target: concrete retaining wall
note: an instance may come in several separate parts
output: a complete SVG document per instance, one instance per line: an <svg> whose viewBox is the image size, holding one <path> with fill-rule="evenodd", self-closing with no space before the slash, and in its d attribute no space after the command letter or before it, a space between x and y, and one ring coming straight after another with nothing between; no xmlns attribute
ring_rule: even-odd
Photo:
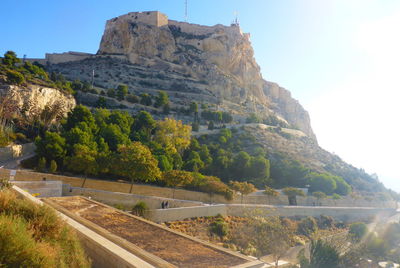
<svg viewBox="0 0 400 268"><path fill-rule="evenodd" d="M151 210L148 214L147 218L153 221L158 223L163 222L179 220L190 218L208 216L215 216L219 214L226 216L227 214L227 209L226 205L222 205L202 206L198 207L182 208L160 209L155 210Z"/></svg>
<svg viewBox="0 0 400 268"><path fill-rule="evenodd" d="M71 187L67 185L64 185L63 190L63 196L73 196L80 195L93 198L93 199L112 206L117 205L121 205L127 209L131 209L136 203L140 201L144 201L148 205L150 209L157 209L161 208L161 204L163 201L167 201L170 208L202 206L204 203L199 202L166 198L151 196L147 196L132 194L113 192L91 189L87 188Z"/></svg>
<svg viewBox="0 0 400 268"><path fill-rule="evenodd" d="M140 184L134 184L132 191L133 194L151 196L156 196L164 198L173 198L181 200L188 200L206 203L210 203L210 196L205 193L180 189L175 190L171 188ZM297 197L297 202L299 206L309 206L318 205L336 207L381 207L396 208L396 203L392 201L384 202L376 200L370 201L363 199L353 199L350 197L345 197L339 200L326 199L318 200L313 197ZM42 173L25 170L18 170L15 179L18 180L41 180L45 177L49 180L60 180L75 187L81 187L83 179L82 178ZM130 188L130 184L122 182L110 181L91 179L87 179L85 186L86 188L123 193L128 193ZM288 205L288 199L284 194L273 199L261 193L244 196L243 201L244 204L281 205ZM236 195L232 201L227 201L222 195L214 195L211 199L211 203L221 203L240 204L241 200L240 195ZM0 169L0 176L6 174L7 170ZM7 176L10 175L8 170Z"/></svg>
<svg viewBox="0 0 400 268"><path fill-rule="evenodd" d="M327 198L319 200L312 196L308 196L304 197L297 197L297 205L302 206L317 206L340 207L379 207L386 208L388 207L395 208L397 204L393 201L386 201L374 200L368 201L362 198L356 199L349 196L345 196L338 200ZM248 204L254 204L277 205L288 205L288 200L287 196L282 194L277 197L269 197L266 195L260 193L256 194L251 194L243 197L243 203ZM241 203L240 197L236 197L231 203L235 203L237 204Z"/></svg>
<svg viewBox="0 0 400 268"><path fill-rule="evenodd" d="M192 191L181 189L177 189L175 190L171 188L140 184L134 184L132 191L133 194L153 196L178 199L181 200L188 200L209 203L210 199L209 195L205 193ZM83 180L83 178L36 172L25 170L18 170L15 179L24 181L41 180L45 177L48 180L60 180L67 184L69 184L74 187L81 187ZM128 193L130 189L130 184L125 182L110 181L91 179L87 179L85 186L86 188L123 193ZM214 195L211 200L214 203L224 203L228 201L222 195ZM4 169L0 169L0 174L7 174L9 177L9 170Z"/></svg>
<svg viewBox="0 0 400 268"><path fill-rule="evenodd" d="M5 147L0 148L0 162L7 162L12 160L34 152L36 147L35 147L34 143L26 143L28 144L18 145L12 145Z"/></svg>
<svg viewBox="0 0 400 268"><path fill-rule="evenodd" d="M135 267L152 268L155 267L146 262L96 233L81 224L61 213L57 212L60 217L63 218L70 227L75 230L79 238L86 253L92 261L92 267L97 268L122 267L127 268ZM14 185L13 188L16 193L21 197L40 205L44 205L42 201L33 197L29 194L18 187Z"/></svg>
<svg viewBox="0 0 400 268"><path fill-rule="evenodd" d="M296 216L301 217L305 217L309 216L318 217L321 215L331 216L338 220L346 221L347 222L372 220L376 217L387 217L394 214L397 210L393 209L377 208L355 207L317 207L295 206L278 206L256 205L242 205L228 204L226 205L217 205L198 207L194 207L167 209L159 209L150 211L148 218L156 222L162 222L187 219L187 218L209 216L216 216L217 214L233 216L275 216L292 217Z"/></svg>
<svg viewBox="0 0 400 268"><path fill-rule="evenodd" d="M38 198L45 197L58 197L62 196L62 182L60 181L12 181L13 184L28 192L33 195L40 197Z"/></svg>

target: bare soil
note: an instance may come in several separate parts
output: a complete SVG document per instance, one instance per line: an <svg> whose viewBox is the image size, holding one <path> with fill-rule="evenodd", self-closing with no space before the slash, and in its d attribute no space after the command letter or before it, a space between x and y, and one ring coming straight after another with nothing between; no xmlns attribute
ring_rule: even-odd
<svg viewBox="0 0 400 268"><path fill-rule="evenodd" d="M83 218L123 238L146 251L155 255L179 267L192 267L196 268L217 267L228 267L240 264L246 263L247 260L234 255L207 246L154 225L122 213L118 210L103 206L80 197L64 197L60 198L50 198L52 201Z"/></svg>

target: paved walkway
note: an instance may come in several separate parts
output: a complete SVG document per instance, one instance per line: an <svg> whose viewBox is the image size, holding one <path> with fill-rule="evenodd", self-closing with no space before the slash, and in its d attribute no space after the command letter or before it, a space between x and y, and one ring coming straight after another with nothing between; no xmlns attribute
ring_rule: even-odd
<svg viewBox="0 0 400 268"><path fill-rule="evenodd" d="M0 162L0 168L13 169L18 169L21 161L29 158L35 155L35 153L31 153L15 159L8 161L4 162Z"/></svg>

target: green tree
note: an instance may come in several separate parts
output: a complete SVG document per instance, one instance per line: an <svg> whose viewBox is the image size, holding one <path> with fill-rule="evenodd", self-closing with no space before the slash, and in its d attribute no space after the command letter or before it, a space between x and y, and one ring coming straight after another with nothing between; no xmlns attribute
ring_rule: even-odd
<svg viewBox="0 0 400 268"><path fill-rule="evenodd" d="M270 187L266 186L265 189L265 191L263 193L268 196L268 203L270 203L270 198L273 197L277 197L279 196L279 192Z"/></svg>
<svg viewBox="0 0 400 268"><path fill-rule="evenodd" d="M339 201L341 198L341 196L335 193L335 195L334 193L331 197L334 201L335 206L338 199Z"/></svg>
<svg viewBox="0 0 400 268"><path fill-rule="evenodd" d="M314 192L312 193L313 197L317 198L317 202L318 202L320 206L321 204L321 200L327 198L327 195L325 193L321 192Z"/></svg>
<svg viewBox="0 0 400 268"><path fill-rule="evenodd" d="M125 97L128 93L128 86L126 85L121 84L117 86L116 92L117 98L119 101L124 100Z"/></svg>
<svg viewBox="0 0 400 268"><path fill-rule="evenodd" d="M213 121L209 121L208 128L208 130L214 130L214 122Z"/></svg>
<svg viewBox="0 0 400 268"><path fill-rule="evenodd" d="M17 63L20 63L21 61L17 56L15 52L13 51L7 51L4 55L3 60L2 58L2 63L7 66L12 68L15 67L16 62Z"/></svg>
<svg viewBox="0 0 400 268"><path fill-rule="evenodd" d="M189 171L197 172L201 169L204 168L205 163L201 160L200 155L199 153L195 151L191 151L188 159L183 166L183 169Z"/></svg>
<svg viewBox="0 0 400 268"><path fill-rule="evenodd" d="M227 112L222 112L222 121L225 123L231 123L233 120L233 118L231 114Z"/></svg>
<svg viewBox="0 0 400 268"><path fill-rule="evenodd" d="M323 267L330 268L335 268L339 267L340 259L340 255L338 250L334 246L323 240L319 239L320 240L312 240L310 244L310 255L309 259L305 258L304 251L300 258L300 262L301 268L319 268Z"/></svg>
<svg viewBox="0 0 400 268"><path fill-rule="evenodd" d="M144 202L142 201L140 201L136 203L132 209L132 213L136 215L136 216L145 217L149 209L148 205Z"/></svg>
<svg viewBox="0 0 400 268"><path fill-rule="evenodd" d="M156 108L163 107L163 106L168 104L169 103L169 99L168 94L164 91L159 91L157 97L156 97L154 105Z"/></svg>
<svg viewBox="0 0 400 268"><path fill-rule="evenodd" d="M99 96L97 101L96 102L95 106L99 108L107 108L107 102L105 97L101 96Z"/></svg>
<svg viewBox="0 0 400 268"><path fill-rule="evenodd" d="M148 106L151 106L152 104L152 99L150 95L146 93L142 93L140 96L140 104Z"/></svg>
<svg viewBox="0 0 400 268"><path fill-rule="evenodd" d="M39 137L37 137L35 141L36 147L36 152L40 157L44 157L49 160L54 160L58 162L58 163L62 163L63 160L66 154L66 152L65 147L66 149L65 139L58 134L59 133L50 132L46 132L43 138Z"/></svg>
<svg viewBox="0 0 400 268"><path fill-rule="evenodd" d="M123 145L119 146L118 151L118 168L117 173L130 179L132 184L129 192L133 191L132 190L134 180L135 181L145 181L143 182L154 181L161 177L161 173L158 167L158 162L151 152L148 147L139 142L134 142L129 145Z"/></svg>
<svg viewBox="0 0 400 268"><path fill-rule="evenodd" d="M314 217L306 217L299 222L298 227L298 233L299 233L308 237L311 238L311 236L315 234L318 230L318 226L317 222Z"/></svg>
<svg viewBox="0 0 400 268"><path fill-rule="evenodd" d="M109 124L114 124L118 126L124 134L129 135L131 131L131 127L134 121L134 120L127 112L123 111L112 111L109 116L107 122Z"/></svg>
<svg viewBox="0 0 400 268"><path fill-rule="evenodd" d="M310 187L309 188L310 192L314 192L318 191L323 192L328 195L333 194L336 189L336 182L334 178L329 174L321 174L313 172L312 172L307 175L307 176Z"/></svg>
<svg viewBox="0 0 400 268"><path fill-rule="evenodd" d="M220 179L214 176L205 176L204 175L203 180L205 182L198 186L200 190L209 194L210 198L210 205L212 202L212 198L214 194L220 194L224 195L225 199L230 200L232 199L233 195L232 191L231 191L227 185L220 181Z"/></svg>
<svg viewBox="0 0 400 268"><path fill-rule="evenodd" d="M20 72L13 70L6 70L7 82L11 84L20 85L24 83L25 82L25 78Z"/></svg>
<svg viewBox="0 0 400 268"><path fill-rule="evenodd" d="M97 128L93 115L89 109L85 106L81 105L77 105L72 111L68 113L68 117L66 122L63 127L67 131L76 126L80 123L83 122L88 126L91 131L96 132Z"/></svg>
<svg viewBox="0 0 400 268"><path fill-rule="evenodd" d="M161 171L169 171L173 169L173 163L171 163L167 156L163 155L157 155L158 165Z"/></svg>
<svg viewBox="0 0 400 268"><path fill-rule="evenodd" d="M80 173L84 173L85 176L81 187L83 188L85 184L88 175L97 175L99 168L98 164L96 160L97 152L91 149L85 145L80 144L76 144L72 147L74 152L72 156L67 157L65 161L68 169L72 171Z"/></svg>
<svg viewBox="0 0 400 268"><path fill-rule="evenodd" d="M50 168L49 169L50 173L55 173L57 170L57 164L55 160L51 160L50 164Z"/></svg>
<svg viewBox="0 0 400 268"><path fill-rule="evenodd" d="M245 179L248 174L248 170L250 169L251 165L251 157L247 152L241 151L235 156L230 168L231 169L232 177L237 180L242 181Z"/></svg>
<svg viewBox="0 0 400 268"><path fill-rule="evenodd" d="M115 90L113 89L108 89L107 92L107 96L111 98L115 98L116 94Z"/></svg>
<svg viewBox="0 0 400 268"><path fill-rule="evenodd" d="M263 178L268 179L270 175L270 163L268 159L266 159L262 156L258 156L256 157L252 157L250 161L249 171L247 177L252 178Z"/></svg>
<svg viewBox="0 0 400 268"><path fill-rule="evenodd" d="M108 145L109 147L112 151L116 151L119 145L121 145L128 144L130 141L128 135L124 134L119 126L115 124L110 124L105 127L101 129L99 133L100 135Z"/></svg>
<svg viewBox="0 0 400 268"><path fill-rule="evenodd" d="M182 123L182 121L177 121L171 118L166 118L162 121L158 121L156 129L154 136L154 141L160 144L164 147L167 154L171 155L175 153L181 153L190 145L191 131L191 127Z"/></svg>
<svg viewBox="0 0 400 268"><path fill-rule="evenodd" d="M44 172L46 168L46 159L45 157L41 157L38 162L37 169L40 172Z"/></svg>
<svg viewBox="0 0 400 268"><path fill-rule="evenodd" d="M347 195L351 192L351 187L342 177L334 176L333 175L333 179L334 179L336 183L336 187L335 192L336 193L340 195L346 196Z"/></svg>
<svg viewBox="0 0 400 268"><path fill-rule="evenodd" d="M172 187L173 189L173 194L172 198L175 198L175 189L178 187L182 187L190 184L193 180L193 176L191 172L176 170L170 170L172 171L163 172L162 177L162 179L165 183L167 187Z"/></svg>
<svg viewBox="0 0 400 268"><path fill-rule="evenodd" d="M282 190L282 191L288 198L289 205L297 205L297 202L296 197L299 196L305 196L304 192L300 189L295 188L291 187L287 187Z"/></svg>
<svg viewBox="0 0 400 268"><path fill-rule="evenodd" d="M292 245L293 241L294 235L291 229L282 224L279 217L269 217L265 218L261 217L253 217L249 225L250 232L246 235L251 236L249 243L250 242L257 249L256 256L260 257L270 253L273 256L275 267L278 267L278 262Z"/></svg>
<svg viewBox="0 0 400 268"><path fill-rule="evenodd" d="M195 122L193 122L191 126L192 126L192 131L198 132L199 130L199 126L200 128L199 123Z"/></svg>
<svg viewBox="0 0 400 268"><path fill-rule="evenodd" d="M240 193L241 195L241 204L243 204L243 196L254 192L257 190L253 184L246 182L231 181L230 184L231 189Z"/></svg>
<svg viewBox="0 0 400 268"><path fill-rule="evenodd" d="M192 114L197 114L198 112L198 104L195 102L191 102L189 108L189 113Z"/></svg>
<svg viewBox="0 0 400 268"><path fill-rule="evenodd" d="M135 96L137 95L132 94L128 94L126 97L126 100L131 103L139 103L140 100L139 97Z"/></svg>
<svg viewBox="0 0 400 268"><path fill-rule="evenodd" d="M246 120L246 123L261 123L261 119L255 114L253 113L251 114L250 114Z"/></svg>
<svg viewBox="0 0 400 268"><path fill-rule="evenodd" d="M368 230L368 228L366 224L361 222L351 223L349 230L349 235L351 238L352 239L356 241L361 241L362 238L367 234Z"/></svg>
<svg viewBox="0 0 400 268"><path fill-rule="evenodd" d="M150 141L151 137L151 135L156 126L156 122L151 115L151 114L145 111L140 111L138 115L137 115L133 124L131 128L131 132L130 137L132 140L146 142Z"/></svg>
<svg viewBox="0 0 400 268"><path fill-rule="evenodd" d="M210 232L217 235L220 239L222 241L224 237L228 235L229 231L229 227L228 225L222 217L218 217L210 226Z"/></svg>

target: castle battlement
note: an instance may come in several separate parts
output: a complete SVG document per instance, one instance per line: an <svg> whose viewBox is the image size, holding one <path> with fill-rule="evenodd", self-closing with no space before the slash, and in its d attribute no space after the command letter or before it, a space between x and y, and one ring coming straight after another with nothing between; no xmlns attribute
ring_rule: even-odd
<svg viewBox="0 0 400 268"><path fill-rule="evenodd" d="M168 16L158 11L148 11L146 12L131 12L121 16L117 17L114 18L107 21L107 25L112 25L119 20L128 20L134 22L139 22L154 26L159 27L166 25L168 25Z"/></svg>

